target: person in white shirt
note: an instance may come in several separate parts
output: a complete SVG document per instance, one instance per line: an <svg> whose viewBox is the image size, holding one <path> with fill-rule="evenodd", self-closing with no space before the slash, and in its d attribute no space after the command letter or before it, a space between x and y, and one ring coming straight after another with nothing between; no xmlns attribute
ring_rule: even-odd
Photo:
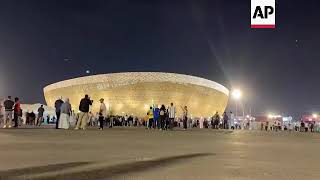
<svg viewBox="0 0 320 180"><path fill-rule="evenodd" d="M174 125L174 122L176 114L176 109L173 105L173 103L171 103L171 104L168 108L169 123L169 129L172 130Z"/></svg>
<svg viewBox="0 0 320 180"><path fill-rule="evenodd" d="M234 115L231 111L230 113L230 123L229 128L230 126L233 131L235 129L234 116Z"/></svg>
<svg viewBox="0 0 320 180"><path fill-rule="evenodd" d="M201 129L205 128L204 127L204 118L202 116L199 121L200 130Z"/></svg>
<svg viewBox="0 0 320 180"><path fill-rule="evenodd" d="M102 97L100 100L99 118L99 120L100 128L98 129L103 130L104 122L105 119L107 115L107 110L106 106L104 102L104 100Z"/></svg>

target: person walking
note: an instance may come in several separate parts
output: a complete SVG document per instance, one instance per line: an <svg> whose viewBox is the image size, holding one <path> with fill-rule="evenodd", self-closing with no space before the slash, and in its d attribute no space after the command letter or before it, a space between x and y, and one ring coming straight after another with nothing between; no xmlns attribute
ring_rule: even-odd
<svg viewBox="0 0 320 180"><path fill-rule="evenodd" d="M186 130L187 128L188 114L188 109L186 105L184 108L182 106L181 108L183 112L183 129Z"/></svg>
<svg viewBox="0 0 320 180"><path fill-rule="evenodd" d="M202 116L199 120L199 128L202 129L204 128L204 118Z"/></svg>
<svg viewBox="0 0 320 180"><path fill-rule="evenodd" d="M12 124L12 118L14 107L14 103L11 99L11 96L8 96L8 99L5 101L4 102L5 111L4 120L4 124L3 128L7 128L5 127L11 128Z"/></svg>
<svg viewBox="0 0 320 180"><path fill-rule="evenodd" d="M43 120L44 113L45 109L44 110L43 105L41 105L38 109L38 114L35 124L35 126L41 126L41 124Z"/></svg>
<svg viewBox="0 0 320 180"><path fill-rule="evenodd" d="M219 129L220 120L220 116L218 112L216 112L216 114L214 116L214 129Z"/></svg>
<svg viewBox="0 0 320 180"><path fill-rule="evenodd" d="M223 129L228 129L228 124L229 118L226 112L224 112L223 117Z"/></svg>
<svg viewBox="0 0 320 180"><path fill-rule="evenodd" d="M229 125L230 123L229 127L233 130L235 129L234 116L234 115L230 110L230 118L229 123L230 121Z"/></svg>
<svg viewBox="0 0 320 180"><path fill-rule="evenodd" d="M166 113L166 109L164 105L161 105L160 112L160 130L165 130L165 125Z"/></svg>
<svg viewBox="0 0 320 180"><path fill-rule="evenodd" d="M176 109L173 104L172 102L171 104L168 108L169 123L169 129L172 130L174 125L174 122L176 114Z"/></svg>
<svg viewBox="0 0 320 180"><path fill-rule="evenodd" d="M104 100L102 97L100 100L99 118L99 120L100 128L98 129L103 130L104 122L104 121L107 116L107 110L106 106L104 102Z"/></svg>
<svg viewBox="0 0 320 180"><path fill-rule="evenodd" d="M1 98L0 100L0 125L4 120L3 119L4 115L3 108L3 102Z"/></svg>
<svg viewBox="0 0 320 180"><path fill-rule="evenodd" d="M266 121L265 127L265 131L268 131L269 127L269 121Z"/></svg>
<svg viewBox="0 0 320 180"><path fill-rule="evenodd" d="M60 113L61 111L60 118L58 128L61 129L69 129L70 127L70 117L72 113L72 110L71 105L69 101L69 98L66 98L64 102L61 106L61 108Z"/></svg>
<svg viewBox="0 0 320 180"><path fill-rule="evenodd" d="M15 98L14 111L14 123L15 123L14 127L17 128L18 128L19 124L18 122L19 118L22 114L21 113L21 109L19 99L18 97Z"/></svg>
<svg viewBox="0 0 320 180"><path fill-rule="evenodd" d="M160 108L159 110L158 105L155 105L155 108L153 110L153 117L154 115L153 119L154 117L153 121L154 120L153 124L153 128L156 129L156 128L160 129L160 127L161 127L159 118L160 116Z"/></svg>
<svg viewBox="0 0 320 180"><path fill-rule="evenodd" d="M59 98L59 99L55 101L55 105L56 115L57 120L56 118L56 129L58 129L60 117L61 111L61 106L64 102L63 103L62 98Z"/></svg>
<svg viewBox="0 0 320 180"><path fill-rule="evenodd" d="M91 105L92 105L93 102L88 95L84 95L86 96L82 99L81 99L79 107L80 112L79 114L79 118L77 122L75 130L76 130L80 129L85 130L86 128L87 121L89 117L88 113Z"/></svg>
<svg viewBox="0 0 320 180"><path fill-rule="evenodd" d="M148 127L147 125L148 129L151 129L153 127L154 119L153 120L154 116L153 113L153 109L151 106L147 113L149 119L148 123Z"/></svg>

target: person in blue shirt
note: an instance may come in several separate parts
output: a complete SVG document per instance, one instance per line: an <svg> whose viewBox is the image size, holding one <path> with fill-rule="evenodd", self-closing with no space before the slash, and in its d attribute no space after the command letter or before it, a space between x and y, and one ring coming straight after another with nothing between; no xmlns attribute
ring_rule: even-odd
<svg viewBox="0 0 320 180"><path fill-rule="evenodd" d="M159 120L160 114L160 108L159 110L158 105L155 105L153 111L154 119L153 128L156 129L156 127L160 128L160 124Z"/></svg>

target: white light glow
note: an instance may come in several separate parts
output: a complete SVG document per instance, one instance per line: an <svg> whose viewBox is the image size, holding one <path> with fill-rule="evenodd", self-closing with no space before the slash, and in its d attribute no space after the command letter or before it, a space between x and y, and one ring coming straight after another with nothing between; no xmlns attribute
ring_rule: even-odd
<svg viewBox="0 0 320 180"><path fill-rule="evenodd" d="M233 89L232 96L233 98L237 100L241 98L242 97L242 93L239 89L235 89L234 91Z"/></svg>

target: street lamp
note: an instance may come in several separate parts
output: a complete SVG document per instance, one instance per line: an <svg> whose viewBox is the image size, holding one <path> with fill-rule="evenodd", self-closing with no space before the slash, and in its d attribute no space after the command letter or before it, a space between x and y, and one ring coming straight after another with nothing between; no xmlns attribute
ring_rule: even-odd
<svg viewBox="0 0 320 180"><path fill-rule="evenodd" d="M232 95L233 99L237 100L235 101L236 105L236 118L238 118L238 113L237 115L238 109L237 105L238 107L238 102L241 98L242 97L242 93L241 90L237 89L236 89L232 91ZM244 110L243 112L243 117L244 115Z"/></svg>

